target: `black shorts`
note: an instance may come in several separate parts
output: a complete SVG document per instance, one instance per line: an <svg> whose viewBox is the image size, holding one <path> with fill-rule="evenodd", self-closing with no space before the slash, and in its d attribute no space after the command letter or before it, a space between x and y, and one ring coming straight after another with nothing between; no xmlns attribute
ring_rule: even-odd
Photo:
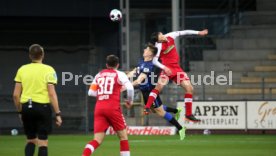
<svg viewBox="0 0 276 156"><path fill-rule="evenodd" d="M50 134L52 129L52 111L50 105L51 104L41 104L34 102L31 103L33 104L26 103L22 104L22 119L25 133L27 137L27 139L33 139L37 137L41 140L47 140L48 138L48 134Z"/></svg>
<svg viewBox="0 0 276 156"><path fill-rule="evenodd" d="M153 104L154 108L159 108L162 104L162 102L160 96L158 95ZM144 102L145 106L148 100L149 95L151 91L142 91Z"/></svg>

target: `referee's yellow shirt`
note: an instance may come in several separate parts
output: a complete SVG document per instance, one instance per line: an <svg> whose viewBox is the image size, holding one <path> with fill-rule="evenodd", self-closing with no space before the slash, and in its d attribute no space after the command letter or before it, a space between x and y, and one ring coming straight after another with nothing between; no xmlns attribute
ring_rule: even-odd
<svg viewBox="0 0 276 156"><path fill-rule="evenodd" d="M14 80L17 82L22 84L22 93L20 98L20 102L22 103L26 103L29 99L33 99L31 100L38 103L45 104L50 103L50 101L48 93L48 83L57 84L57 76L55 71L51 66L39 63L29 63L31 64L24 65L19 68L17 72L16 76Z"/></svg>

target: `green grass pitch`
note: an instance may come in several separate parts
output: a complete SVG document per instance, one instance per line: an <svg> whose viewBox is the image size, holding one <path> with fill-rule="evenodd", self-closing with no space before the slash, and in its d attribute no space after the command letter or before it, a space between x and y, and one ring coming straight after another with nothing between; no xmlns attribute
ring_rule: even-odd
<svg viewBox="0 0 276 156"><path fill-rule="evenodd" d="M276 156L276 135L187 135L184 141L180 141L177 135L175 136L129 136L131 151L131 156ZM81 156L83 148L88 141L94 137L91 135L51 135L49 141L49 156ZM24 152L25 137L21 135L17 136L0 136L0 156L22 156ZM96 156L119 156L119 142L116 136L107 136L103 144L98 148L94 154Z"/></svg>

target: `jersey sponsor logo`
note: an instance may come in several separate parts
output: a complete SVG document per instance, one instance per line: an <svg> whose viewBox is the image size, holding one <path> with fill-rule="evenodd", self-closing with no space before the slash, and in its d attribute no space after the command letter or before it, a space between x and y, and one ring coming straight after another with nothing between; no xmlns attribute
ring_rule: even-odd
<svg viewBox="0 0 276 156"><path fill-rule="evenodd" d="M150 71L149 68L145 68L144 67L143 72L148 73Z"/></svg>
<svg viewBox="0 0 276 156"><path fill-rule="evenodd" d="M109 99L109 95L103 95L99 96L98 100L105 100Z"/></svg>
<svg viewBox="0 0 276 156"><path fill-rule="evenodd" d="M173 45L170 46L162 53L166 54L170 52L175 46Z"/></svg>

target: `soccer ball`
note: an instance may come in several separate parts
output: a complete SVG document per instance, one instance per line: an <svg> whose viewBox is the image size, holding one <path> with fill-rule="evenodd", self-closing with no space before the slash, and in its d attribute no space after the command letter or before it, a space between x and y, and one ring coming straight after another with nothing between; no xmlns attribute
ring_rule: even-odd
<svg viewBox="0 0 276 156"><path fill-rule="evenodd" d="M211 133L211 131L209 129L205 129L203 132L204 135L210 135Z"/></svg>
<svg viewBox="0 0 276 156"><path fill-rule="evenodd" d="M115 22L116 21L120 21L122 19L122 15L121 11L117 9L113 9L112 11L111 9L110 15L110 19Z"/></svg>
<svg viewBox="0 0 276 156"><path fill-rule="evenodd" d="M16 129L12 129L11 131L11 135L14 136L18 135L18 130Z"/></svg>

